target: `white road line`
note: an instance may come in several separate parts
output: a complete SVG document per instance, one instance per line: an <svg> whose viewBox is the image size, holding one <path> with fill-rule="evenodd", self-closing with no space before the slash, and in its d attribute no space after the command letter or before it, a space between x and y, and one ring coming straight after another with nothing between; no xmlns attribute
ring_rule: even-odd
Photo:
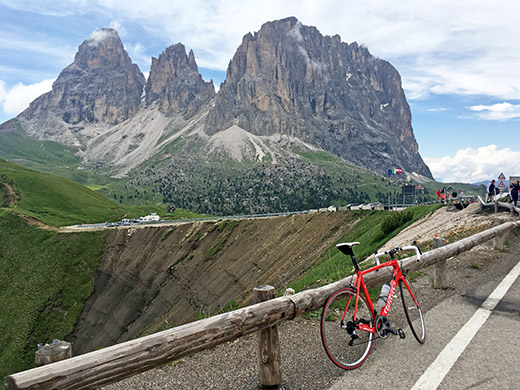
<svg viewBox="0 0 520 390"><path fill-rule="evenodd" d="M471 318L459 331L451 341L446 346L436 359L423 374L412 388L412 390L433 390L437 388L480 328L485 323L492 311L500 301L520 274L520 261L515 266L496 288Z"/></svg>

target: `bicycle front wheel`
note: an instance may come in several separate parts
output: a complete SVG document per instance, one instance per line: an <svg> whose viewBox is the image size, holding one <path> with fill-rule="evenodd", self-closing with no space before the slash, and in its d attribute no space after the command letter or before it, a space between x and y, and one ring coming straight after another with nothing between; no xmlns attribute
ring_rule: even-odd
<svg viewBox="0 0 520 390"><path fill-rule="evenodd" d="M404 311L409 325L414 336L418 342L422 344L425 342L426 334L424 320L422 312L415 289L405 274L403 275L403 279L399 280L399 284L400 288Z"/></svg>
<svg viewBox="0 0 520 390"><path fill-rule="evenodd" d="M374 333L359 329L359 324L373 326L375 321L374 313L370 311L366 300L364 296L360 295L358 300L357 315L354 317L356 294L351 288L346 288L339 290L332 294L326 302L323 309L321 321L321 334L323 345L328 356L334 363L341 368L349 370L354 369L362 365L367 358L372 348Z"/></svg>

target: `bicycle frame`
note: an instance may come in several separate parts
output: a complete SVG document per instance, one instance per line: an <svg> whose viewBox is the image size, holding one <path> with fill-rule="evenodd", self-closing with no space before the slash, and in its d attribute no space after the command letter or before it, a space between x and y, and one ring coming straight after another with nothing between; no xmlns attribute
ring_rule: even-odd
<svg viewBox="0 0 520 390"><path fill-rule="evenodd" d="M406 250L414 250L417 256L415 260L420 261L421 253L416 243L412 246L395 247L389 251L381 253L375 252L374 256L376 265L363 271L360 269L352 249L358 242L336 244L338 249L346 255L350 256L355 270L353 282L347 287L343 287L332 293L324 304L321 319L321 336L323 345L328 356L338 367L348 370L354 369L362 365L370 353L375 338L385 339L391 335L398 335L400 339L405 339L405 332L399 327L393 328L387 316L390 310L398 283L399 284L405 317L415 338L420 344L424 343L426 334L422 312L412 285L408 280L406 273L401 267L401 261L396 259L396 253ZM364 279L365 275L387 267L392 267L392 277L386 302L378 314L370 295ZM390 255L389 260L382 265L379 260L379 256Z"/></svg>
<svg viewBox="0 0 520 390"><path fill-rule="evenodd" d="M393 267L394 270L390 284L390 290L388 294L388 298L385 305L380 311L379 316L387 316L389 312L391 304L392 304L393 296L399 280L403 280L407 288L409 288L404 278L402 278L402 272L397 259L394 258L384 263L377 265L366 270L362 271L359 268L356 272L356 278L353 285L356 292L356 299L354 313L354 321L356 321L357 317L358 302L360 293L362 292L366 298L370 309L377 318L378 316L377 312L375 309L363 278L362 276L386 267ZM372 333L376 333L376 328L375 324L371 325L362 323L357 325L357 328L364 331ZM343 314L342 320L344 321L350 302L347 302L347 304ZM413 297L413 298L415 302L415 297Z"/></svg>

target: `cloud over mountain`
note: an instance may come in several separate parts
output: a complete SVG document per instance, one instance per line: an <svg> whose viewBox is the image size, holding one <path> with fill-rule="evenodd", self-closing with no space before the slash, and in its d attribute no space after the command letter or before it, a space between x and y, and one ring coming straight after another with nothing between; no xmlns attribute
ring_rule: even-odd
<svg viewBox="0 0 520 390"><path fill-rule="evenodd" d="M493 144L475 149L471 148L460 149L453 157L449 156L438 158L424 158L431 170L433 175L437 180L445 182L454 182L475 183L486 180L496 179L501 172L504 172L506 176L513 175L520 175L520 151L511 150L510 148L498 149L496 145Z"/></svg>

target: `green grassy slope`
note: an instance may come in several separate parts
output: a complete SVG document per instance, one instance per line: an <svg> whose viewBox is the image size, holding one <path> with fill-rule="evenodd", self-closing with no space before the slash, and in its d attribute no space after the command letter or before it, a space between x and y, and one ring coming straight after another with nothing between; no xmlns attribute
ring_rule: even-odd
<svg viewBox="0 0 520 390"><path fill-rule="evenodd" d="M355 249L356 258L361 261L383 246L389 240L395 236L402 230L416 221L428 215L442 206L442 205L412 207L403 212L371 211L359 211L349 212L348 216L353 226L351 230L337 242L350 242L359 241L360 243ZM353 268L350 259L343 255L333 244L322 256L319 263L315 266L302 278L291 286L297 291L318 285L325 285L346 277L352 272ZM397 219L399 221L391 232L385 234L383 225L388 222L392 222ZM408 217L403 220L398 218L403 214ZM402 243L407 246L412 243Z"/></svg>
<svg viewBox="0 0 520 390"><path fill-rule="evenodd" d="M75 156L77 149L51 141L41 141L34 138L30 137L18 126L17 130L7 133L0 133L0 157L36 170L55 174L83 184L93 181L94 173L89 171L77 169L80 163L79 158Z"/></svg>
<svg viewBox="0 0 520 390"><path fill-rule="evenodd" d="M80 184L64 178L50 174L38 172L0 159L0 175L6 176L8 181L12 182L20 194L20 198L16 205L12 208L14 212L32 217L52 226L62 226L80 223L90 223L119 220L124 217L135 218L145 215L150 212L157 212L161 215L165 215L165 207L160 206L132 207L118 204L110 200ZM197 215L181 210L177 210L171 218L193 217Z"/></svg>
<svg viewBox="0 0 520 390"><path fill-rule="evenodd" d="M107 232L93 232L68 235L60 234L29 226L25 221L11 212L5 212L0 218L0 343L2 347L0 354L0 379L12 373L34 367L34 355L38 343L50 342L54 339L62 339L71 332L83 308L85 301L92 292L94 275L103 253Z"/></svg>
<svg viewBox="0 0 520 390"><path fill-rule="evenodd" d="M75 182L53 175L39 172L10 163L0 159L0 174L4 175L15 184L21 195L19 202L14 207L14 211L21 214L36 218L49 225L60 226L77 223L99 222L116 219L125 215L127 211L122 207L112 202L100 195Z"/></svg>

